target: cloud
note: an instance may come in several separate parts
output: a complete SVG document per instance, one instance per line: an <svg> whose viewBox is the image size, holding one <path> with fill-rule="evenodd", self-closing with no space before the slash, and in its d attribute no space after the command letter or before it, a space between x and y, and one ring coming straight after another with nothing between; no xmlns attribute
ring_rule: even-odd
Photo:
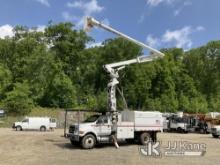
<svg viewBox="0 0 220 165"><path fill-rule="evenodd" d="M159 4L165 3L165 4L173 4L175 2L175 0L146 0L147 1L147 5L152 6L152 7L158 6ZM177 1L177 0L176 1Z"/></svg>
<svg viewBox="0 0 220 165"><path fill-rule="evenodd" d="M154 38L151 34L147 36L146 41L147 44L152 47L158 47L159 45L159 41L155 36Z"/></svg>
<svg viewBox="0 0 220 165"><path fill-rule="evenodd" d="M85 15L90 15L94 13L99 13L105 8L101 6L99 6L99 5L97 1L98 0L92 0L88 2L79 1L69 2L67 3L67 7L72 8L77 8L83 11Z"/></svg>
<svg viewBox="0 0 220 165"><path fill-rule="evenodd" d="M145 13L142 13L138 20L138 23L142 23L144 21L145 17Z"/></svg>
<svg viewBox="0 0 220 165"><path fill-rule="evenodd" d="M12 37L14 35L13 28L11 25L7 24L6 25L0 26L0 38L3 39L8 36L8 37Z"/></svg>
<svg viewBox="0 0 220 165"><path fill-rule="evenodd" d="M102 42L97 42L95 43L90 43L86 44L86 48L88 49L88 48L101 47L103 46Z"/></svg>
<svg viewBox="0 0 220 165"><path fill-rule="evenodd" d="M192 46L192 42L190 36L190 35L192 32L193 31L191 27L190 26L186 26L181 29L172 31L168 30L165 33L162 37L162 41L165 43L173 43L176 47L181 48L185 47L184 48L188 49Z"/></svg>
<svg viewBox="0 0 220 165"><path fill-rule="evenodd" d="M164 4L165 8L166 7L172 8L173 14L174 16L178 16L184 9L187 6L193 5L192 4L191 0L144 0L146 1L146 5L144 10L145 11L141 13L137 21L139 23L143 23L145 19L146 15L147 12L148 14L148 16L152 9L153 9L158 6ZM149 7L150 7L151 10L149 10L148 6Z"/></svg>
<svg viewBox="0 0 220 165"><path fill-rule="evenodd" d="M182 10L182 8L178 8L180 9L176 9L174 12L174 16L178 16Z"/></svg>
<svg viewBox="0 0 220 165"><path fill-rule="evenodd" d="M46 27L45 25L38 25L36 31L39 32L44 32Z"/></svg>
<svg viewBox="0 0 220 165"><path fill-rule="evenodd" d="M72 21L76 21L76 27L82 27L84 23L85 17L88 16L102 12L104 9L104 7L99 5L97 0L91 0L87 2L79 1L68 2L66 5L68 8L74 8L82 11L83 13L83 15L81 16L73 16L66 12L63 12L62 15L63 16L65 20Z"/></svg>
<svg viewBox="0 0 220 165"><path fill-rule="evenodd" d="M193 33L198 32L205 30L206 29L202 26L198 26L194 28L193 28L190 26L185 26L183 28L171 31L172 30L166 30L166 31L162 36L158 38L154 37L151 36L153 35L148 35L146 39L146 41L149 45L153 47L157 47L162 45L166 47L173 47L173 46L178 48L182 48L186 50L190 49L192 47L193 43L191 36Z"/></svg>
<svg viewBox="0 0 220 165"><path fill-rule="evenodd" d="M62 11L62 16L66 22L67 21L75 22L76 27L80 27L83 26L85 18L85 16L80 17L78 16L73 15L66 11L64 11L63 13Z"/></svg>
<svg viewBox="0 0 220 165"><path fill-rule="evenodd" d="M65 11L61 13L63 14L62 15L66 22L67 21L79 21L80 19L81 18L70 14L69 12Z"/></svg>
<svg viewBox="0 0 220 165"><path fill-rule="evenodd" d="M178 16L183 10L186 6L188 6L192 5L192 2L188 1L185 1L180 7L174 10L174 16Z"/></svg>
<svg viewBox="0 0 220 165"><path fill-rule="evenodd" d="M196 29L196 31L202 31L206 29L202 26L197 26Z"/></svg>
<svg viewBox="0 0 220 165"><path fill-rule="evenodd" d="M13 26L12 26L8 24L0 26L0 37L1 39L5 39L5 37L13 37L14 35ZM45 25L38 25L37 27L31 28L28 30L31 32L35 31L40 32L44 32L44 31L46 27Z"/></svg>
<svg viewBox="0 0 220 165"><path fill-rule="evenodd" d="M48 0L34 0L40 3L45 6L50 7L50 4Z"/></svg>

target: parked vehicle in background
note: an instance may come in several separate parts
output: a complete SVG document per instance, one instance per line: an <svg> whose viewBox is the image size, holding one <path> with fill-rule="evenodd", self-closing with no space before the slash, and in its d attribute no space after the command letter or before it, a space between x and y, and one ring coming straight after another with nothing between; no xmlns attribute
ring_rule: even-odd
<svg viewBox="0 0 220 165"><path fill-rule="evenodd" d="M18 122L15 122L12 127L17 131L28 130L38 130L42 131L51 130L55 129L57 125L56 123L56 119L47 117L25 117L22 121Z"/></svg>
<svg viewBox="0 0 220 165"><path fill-rule="evenodd" d="M161 112L155 112L145 111L147 112L139 111L123 111L118 114L118 118L116 132L116 138L121 141L121 140L125 140L128 142L132 142L137 141L144 145L148 142L152 140L153 141L157 141L157 132L163 132L163 120ZM78 123L70 126L69 129L69 134L70 140L73 145L79 143L85 149L89 149L94 147L96 143L112 143L112 124L111 115L107 113L106 115L96 115L92 116L86 120L82 123Z"/></svg>
<svg viewBox="0 0 220 165"><path fill-rule="evenodd" d="M205 114L191 114L179 112L177 113L163 113L164 121L164 131L173 131L183 133L191 132L204 133L210 133L211 131L211 125L209 121L210 120L205 120Z"/></svg>
<svg viewBox="0 0 220 165"><path fill-rule="evenodd" d="M215 124L216 126L216 118L218 121L217 117L220 116L220 113L218 112L210 112L206 114L205 115L205 119L204 120L206 121L207 125L207 132L212 133L212 129Z"/></svg>
<svg viewBox="0 0 220 165"><path fill-rule="evenodd" d="M5 115L5 111L1 109L0 110L0 117L4 117Z"/></svg>
<svg viewBox="0 0 220 165"><path fill-rule="evenodd" d="M176 113L163 113L163 119L164 117L163 124L163 130L166 131L171 132L173 131L183 133L188 133L189 129L188 119L183 116L183 112L178 112Z"/></svg>
<svg viewBox="0 0 220 165"><path fill-rule="evenodd" d="M218 138L220 135L220 115L216 115L214 121L213 119L211 131L212 135L214 138Z"/></svg>
<svg viewBox="0 0 220 165"><path fill-rule="evenodd" d="M168 127L168 131L176 131L180 133L188 133L189 131L189 125L187 120L188 119L184 117L172 116L167 120L169 120Z"/></svg>

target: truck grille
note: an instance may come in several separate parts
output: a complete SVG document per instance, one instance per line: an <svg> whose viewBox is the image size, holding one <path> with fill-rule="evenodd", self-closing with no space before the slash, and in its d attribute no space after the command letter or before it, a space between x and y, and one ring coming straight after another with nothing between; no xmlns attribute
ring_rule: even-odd
<svg viewBox="0 0 220 165"><path fill-rule="evenodd" d="M72 124L69 128L69 133L74 133L75 129L75 126L73 125Z"/></svg>
<svg viewBox="0 0 220 165"><path fill-rule="evenodd" d="M216 128L211 128L212 133L214 133L218 130Z"/></svg>

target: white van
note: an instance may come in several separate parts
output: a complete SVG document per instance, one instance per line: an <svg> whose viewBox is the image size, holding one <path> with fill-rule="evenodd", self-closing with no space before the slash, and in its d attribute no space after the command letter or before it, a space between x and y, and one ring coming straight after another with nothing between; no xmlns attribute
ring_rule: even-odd
<svg viewBox="0 0 220 165"><path fill-rule="evenodd" d="M0 117L4 117L5 115L5 111L0 109Z"/></svg>
<svg viewBox="0 0 220 165"><path fill-rule="evenodd" d="M21 122L16 122L13 124L13 128L17 130L15 131L30 130L39 130L41 131L52 130L57 127L56 123L56 119L47 117L28 117L24 118Z"/></svg>

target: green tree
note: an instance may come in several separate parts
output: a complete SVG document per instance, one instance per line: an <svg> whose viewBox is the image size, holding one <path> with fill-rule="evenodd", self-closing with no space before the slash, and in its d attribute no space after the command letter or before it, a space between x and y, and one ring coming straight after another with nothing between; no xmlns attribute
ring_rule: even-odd
<svg viewBox="0 0 220 165"><path fill-rule="evenodd" d="M9 114L18 115L23 115L28 114L31 110L33 106L33 102L31 98L30 99L30 94L29 85L25 82L23 83L15 83L12 91L10 91L6 93L6 97L3 101L4 106Z"/></svg>
<svg viewBox="0 0 220 165"><path fill-rule="evenodd" d="M5 92L11 83L11 74L10 70L9 70L0 63L0 98L2 98Z"/></svg>
<svg viewBox="0 0 220 165"><path fill-rule="evenodd" d="M48 85L48 87L45 92L43 98L42 96L41 104L44 106L52 107L69 108L74 107L72 106L76 105L76 90L69 77L63 73L56 75L51 83L51 84Z"/></svg>

